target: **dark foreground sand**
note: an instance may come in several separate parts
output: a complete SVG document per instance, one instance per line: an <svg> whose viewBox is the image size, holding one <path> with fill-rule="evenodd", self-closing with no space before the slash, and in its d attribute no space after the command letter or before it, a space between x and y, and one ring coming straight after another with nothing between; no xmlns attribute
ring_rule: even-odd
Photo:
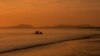
<svg viewBox="0 0 100 56"><path fill-rule="evenodd" d="M100 56L100 36L94 36L92 37L91 35L91 38L85 39L80 39L67 41L54 44L53 44L42 46L38 47L40 46L36 47L27 49L19 50L11 52L0 54L0 56Z"/></svg>

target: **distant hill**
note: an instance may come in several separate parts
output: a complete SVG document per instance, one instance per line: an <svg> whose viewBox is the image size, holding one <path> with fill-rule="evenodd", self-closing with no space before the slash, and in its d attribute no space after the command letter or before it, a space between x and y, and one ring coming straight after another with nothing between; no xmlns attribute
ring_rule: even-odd
<svg viewBox="0 0 100 56"><path fill-rule="evenodd" d="M44 29L100 29L100 26L96 26L86 25L58 25L52 26L40 27L33 27L32 25L26 24L18 24L20 25L6 27L0 27L0 29L33 29L37 28Z"/></svg>
<svg viewBox="0 0 100 56"><path fill-rule="evenodd" d="M21 24L19 25L6 27L0 27L0 29L31 29L35 28L31 25L25 24Z"/></svg>
<svg viewBox="0 0 100 56"><path fill-rule="evenodd" d="M44 28L57 29L73 29L71 28L78 29L100 29L100 26L96 26L86 25L56 25L54 26L41 27L38 28Z"/></svg>

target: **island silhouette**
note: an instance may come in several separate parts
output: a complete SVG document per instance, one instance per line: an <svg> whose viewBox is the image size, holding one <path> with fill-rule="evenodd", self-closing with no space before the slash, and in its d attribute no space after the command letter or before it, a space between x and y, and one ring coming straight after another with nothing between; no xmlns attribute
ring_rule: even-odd
<svg viewBox="0 0 100 56"><path fill-rule="evenodd" d="M62 25L64 24L60 25L61 24L52 26L39 27L34 27L33 25L27 24L20 24L18 25L6 27L0 27L0 29L38 29L36 28L43 29L100 29L100 26L96 26L86 25Z"/></svg>
<svg viewBox="0 0 100 56"><path fill-rule="evenodd" d="M31 25L27 24L20 24L18 25L6 27L0 27L0 29L31 29L35 28Z"/></svg>

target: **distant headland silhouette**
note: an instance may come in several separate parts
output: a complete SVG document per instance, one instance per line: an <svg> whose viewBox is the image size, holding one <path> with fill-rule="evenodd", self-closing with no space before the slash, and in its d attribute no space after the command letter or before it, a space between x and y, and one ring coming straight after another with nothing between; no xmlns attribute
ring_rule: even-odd
<svg viewBox="0 0 100 56"><path fill-rule="evenodd" d="M96 26L86 25L62 25L64 24L60 25L51 26L43 27L39 27L41 28L45 28L58 29L100 29L100 26Z"/></svg>
<svg viewBox="0 0 100 56"><path fill-rule="evenodd" d="M86 25L62 25L64 24L60 25L61 24L53 26L40 27L35 27L29 24L20 24L18 25L6 27L0 27L0 29L36 29L34 28L46 29L46 28L49 29L74 29L72 28L79 29L100 29L100 26L96 26Z"/></svg>
<svg viewBox="0 0 100 56"><path fill-rule="evenodd" d="M6 27L0 27L0 29L31 29L35 28L31 25L27 24L20 24L18 25Z"/></svg>

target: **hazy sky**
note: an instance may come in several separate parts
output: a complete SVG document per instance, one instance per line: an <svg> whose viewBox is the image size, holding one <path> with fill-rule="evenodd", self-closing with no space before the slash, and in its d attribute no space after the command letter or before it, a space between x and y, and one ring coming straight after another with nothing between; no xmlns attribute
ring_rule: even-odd
<svg viewBox="0 0 100 56"><path fill-rule="evenodd" d="M77 25L85 24L96 25L100 26L100 22L99 24L100 18L100 0L0 0L0 26L8 26L20 24L31 24L35 26L43 26L52 25L63 24L70 25L68 24L72 25L76 25L79 24Z"/></svg>

